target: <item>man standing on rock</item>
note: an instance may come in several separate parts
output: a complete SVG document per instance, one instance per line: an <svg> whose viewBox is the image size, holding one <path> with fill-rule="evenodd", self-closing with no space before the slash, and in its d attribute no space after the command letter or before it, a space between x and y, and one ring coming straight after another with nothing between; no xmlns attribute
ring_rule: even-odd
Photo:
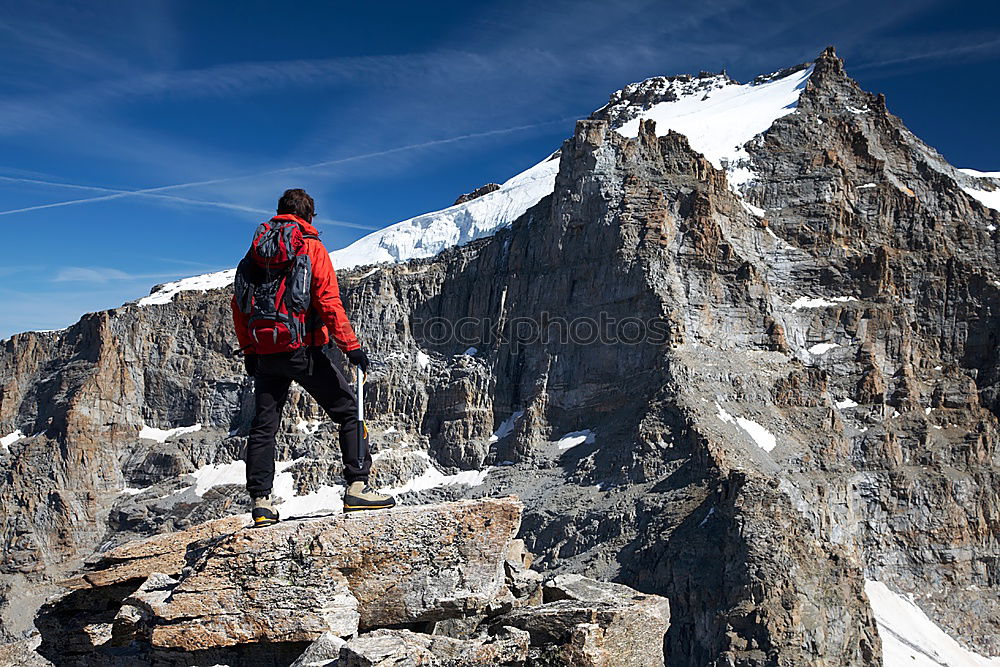
<svg viewBox="0 0 1000 667"><path fill-rule="evenodd" d="M396 502L391 496L376 493L368 484L372 460L366 430L357 418L357 400L342 371L333 364L322 349L332 339L351 363L367 374L369 361L355 334L342 305L336 275L328 253L313 226L314 200L302 189L286 189L277 206L277 215L257 228L251 247L237 269L232 309L236 335L243 350L247 373L255 378L255 413L246 448L247 489L253 501L252 515L255 528L270 525L280 520L272 496L276 435L291 382L296 380L339 426L345 480L349 483L344 498L344 511L392 508Z"/></svg>

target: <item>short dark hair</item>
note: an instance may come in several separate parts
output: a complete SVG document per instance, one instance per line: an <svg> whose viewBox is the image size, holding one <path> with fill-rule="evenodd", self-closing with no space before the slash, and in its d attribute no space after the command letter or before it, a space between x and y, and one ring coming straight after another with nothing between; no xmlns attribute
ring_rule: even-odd
<svg viewBox="0 0 1000 667"><path fill-rule="evenodd" d="M293 214L306 221L311 221L315 214L314 200L305 190L296 188L297 189L287 189L278 201L277 210L277 214Z"/></svg>

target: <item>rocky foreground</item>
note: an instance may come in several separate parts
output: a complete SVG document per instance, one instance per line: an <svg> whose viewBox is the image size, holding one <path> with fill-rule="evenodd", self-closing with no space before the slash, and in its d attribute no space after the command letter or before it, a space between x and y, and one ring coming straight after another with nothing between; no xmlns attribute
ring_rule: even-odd
<svg viewBox="0 0 1000 667"><path fill-rule="evenodd" d="M667 599L575 575L560 575L547 580L530 568L532 557L517 538L523 508L516 498L459 501L356 515L333 514L287 521L266 529L250 529L248 515L231 516L128 544L94 556L79 575L62 582L67 591L44 604L36 620L41 636L11 651L6 657L16 663L16 649L36 664L73 665L291 665L371 666L376 665L664 665L663 646L670 619Z"/></svg>

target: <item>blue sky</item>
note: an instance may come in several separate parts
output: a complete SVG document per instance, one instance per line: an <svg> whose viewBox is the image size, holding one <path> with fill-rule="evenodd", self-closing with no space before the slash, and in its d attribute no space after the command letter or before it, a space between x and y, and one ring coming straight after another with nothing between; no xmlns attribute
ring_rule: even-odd
<svg viewBox="0 0 1000 667"><path fill-rule="evenodd" d="M316 197L319 227L331 250L395 221L450 205L456 196L489 181L504 181L556 149L578 119L604 104L611 91L648 76L723 69L739 80L812 59L831 43L865 89L886 93L889 108L957 166L1000 171L997 105L1000 100L1000 11L985 3L912 0L882 3L835 0L810 9L800 2L749 2L745 0L522 2L143 2L0 2L0 225L8 226L0 274L0 339L20 330L67 327L85 312L107 308L146 294L153 284L235 265L256 223L272 211L278 195L287 187L305 187Z"/></svg>

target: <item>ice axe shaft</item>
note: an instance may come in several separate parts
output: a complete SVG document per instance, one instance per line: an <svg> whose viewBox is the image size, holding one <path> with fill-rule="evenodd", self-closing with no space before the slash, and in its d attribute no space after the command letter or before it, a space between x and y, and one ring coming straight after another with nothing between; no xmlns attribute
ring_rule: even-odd
<svg viewBox="0 0 1000 667"><path fill-rule="evenodd" d="M359 465L363 466L367 456L366 446L367 442L367 428L365 422L364 397L364 390L365 374L359 365L356 369L356 390L358 427L357 431L358 443L358 459Z"/></svg>

